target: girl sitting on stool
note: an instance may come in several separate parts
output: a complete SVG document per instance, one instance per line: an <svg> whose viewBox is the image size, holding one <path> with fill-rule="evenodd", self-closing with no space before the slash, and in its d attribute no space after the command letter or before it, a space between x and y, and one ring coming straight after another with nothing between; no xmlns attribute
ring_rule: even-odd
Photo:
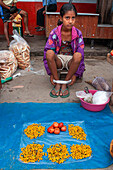
<svg viewBox="0 0 113 170"><path fill-rule="evenodd" d="M68 85L73 85L76 81L77 77L81 78L83 74L85 68L84 61L84 44L83 37L81 31L74 27L77 15L77 13L76 9L74 5L70 3L63 5L60 10L61 21L61 25L52 30L45 46L44 53L44 57L43 59L45 67L47 72L50 77L50 81L53 86L55 87L51 90L50 95L51 97L56 98L59 96L63 98L65 98L69 96L69 89L66 84L62 84L54 83L52 79L58 80L60 80L59 79L57 71L59 69L61 70L65 68L69 71L68 72L66 76L65 81L67 81L71 79L71 83Z"/></svg>

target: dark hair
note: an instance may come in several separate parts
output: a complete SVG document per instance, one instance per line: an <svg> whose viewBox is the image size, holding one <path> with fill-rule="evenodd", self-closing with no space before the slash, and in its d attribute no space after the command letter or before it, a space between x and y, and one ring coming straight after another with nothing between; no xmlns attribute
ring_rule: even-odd
<svg viewBox="0 0 113 170"><path fill-rule="evenodd" d="M76 16L77 16L77 11L75 7L72 3L68 3L66 4L65 4L61 7L60 12L61 17L63 17L64 16L66 12L70 11L74 11Z"/></svg>
<svg viewBox="0 0 113 170"><path fill-rule="evenodd" d="M70 11L74 11L76 16L77 16L77 11L75 7L72 3L68 3L66 4L65 4L61 7L60 12L60 16L63 17L64 16L66 12ZM59 19L57 23L58 26L62 24L62 21Z"/></svg>
<svg viewBox="0 0 113 170"><path fill-rule="evenodd" d="M17 12L18 10L16 6L11 6L10 9L10 13L12 14Z"/></svg>

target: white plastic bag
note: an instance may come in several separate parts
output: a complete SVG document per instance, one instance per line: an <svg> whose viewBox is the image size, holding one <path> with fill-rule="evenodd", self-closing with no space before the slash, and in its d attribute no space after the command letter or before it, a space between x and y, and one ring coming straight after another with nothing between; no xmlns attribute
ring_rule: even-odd
<svg viewBox="0 0 113 170"><path fill-rule="evenodd" d="M77 97L85 99L83 100L87 102L89 103L92 103L92 96L93 98L92 93L86 93L83 91L77 91L76 94Z"/></svg>
<svg viewBox="0 0 113 170"><path fill-rule="evenodd" d="M93 87L94 87L98 90L107 91L111 91L111 87L110 86L107 82L103 77L96 77L92 82Z"/></svg>
<svg viewBox="0 0 113 170"><path fill-rule="evenodd" d="M30 47L24 39L20 36L16 30L13 31L13 36L11 36L15 39L11 41L10 45L9 50L13 52L15 57L16 57L16 60L17 58L19 68L24 69L25 71L25 69L30 67Z"/></svg>
<svg viewBox="0 0 113 170"><path fill-rule="evenodd" d="M76 94L77 97L80 98L84 98L88 95L83 91L77 91Z"/></svg>
<svg viewBox="0 0 113 170"><path fill-rule="evenodd" d="M87 103L92 103L92 99L93 97L92 93L87 93L86 98L85 96L84 101L89 102Z"/></svg>
<svg viewBox="0 0 113 170"><path fill-rule="evenodd" d="M93 96L93 100L92 98L93 104L102 104L106 103L112 94L113 92L97 91Z"/></svg>

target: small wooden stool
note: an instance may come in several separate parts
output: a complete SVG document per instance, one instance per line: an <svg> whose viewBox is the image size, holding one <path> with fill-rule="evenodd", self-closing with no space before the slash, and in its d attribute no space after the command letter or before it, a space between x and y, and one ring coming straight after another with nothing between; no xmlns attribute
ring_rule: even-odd
<svg viewBox="0 0 113 170"><path fill-rule="evenodd" d="M65 78L68 72L66 69L62 69L64 70L58 70L58 74L60 78L60 80L65 80ZM83 79L83 76L80 78L77 77L77 83L81 83Z"/></svg>

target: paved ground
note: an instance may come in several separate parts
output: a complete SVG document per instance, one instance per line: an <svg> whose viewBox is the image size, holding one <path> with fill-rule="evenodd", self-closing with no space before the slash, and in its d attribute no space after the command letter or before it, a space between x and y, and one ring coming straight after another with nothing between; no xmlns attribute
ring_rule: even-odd
<svg viewBox="0 0 113 170"><path fill-rule="evenodd" d="M36 57L31 57L31 67L32 71L30 72L25 71L23 70L19 70L19 69L16 71L21 73L21 76L16 78L13 80L4 84L2 89L1 94L0 102L16 102L14 101L28 102L32 101L33 102L47 102L51 103L58 102L79 102L79 99L76 97L75 92L80 90L84 90L85 85L86 86L90 87L88 88L90 89L94 88L86 83L85 84L85 80L93 80L95 76L96 77L98 76L106 78L107 82L111 85L112 81L112 78L113 74L109 74L113 68L113 66L109 64L106 60L90 59L85 59L86 70L84 73L83 79L82 80L78 80L74 85L70 87L70 95L69 97L64 99L60 98L54 99L49 96L49 92L51 91L52 87L51 83L50 85L49 77L46 73L43 64L43 59L42 57L34 56ZM14 88L14 86L23 86L23 88Z"/></svg>
<svg viewBox="0 0 113 170"><path fill-rule="evenodd" d="M49 92L51 91L52 87L52 86L49 81L49 77L46 73L43 64L43 56L42 58L45 41L45 37L36 37L32 38L26 38L26 39L31 47L31 72L23 71L25 70L19 70L19 69L16 71L21 73L21 76L16 78L13 80L4 84L3 84L0 96L0 102L39 102L37 103L46 102L53 103L74 102L80 102L80 100L76 97L75 92L80 90L84 90L84 86L88 86L89 90L94 88L86 83L85 84L85 80L93 80L95 76L96 78L97 76L101 77L104 77L110 85L111 85L113 77L113 65L109 64L106 60L106 55L108 51L109 53L109 48L101 44L95 44L95 48L91 49L90 44L86 44L85 51L85 60L86 70L84 73L83 78L82 80L78 80L71 88L70 86L70 95L68 98L64 99L60 98L54 99L49 96ZM7 45L4 36L0 36L0 50L2 50L7 49ZM113 165L107 168L105 169L107 170L113 170ZM22 88L13 88L16 86L20 86ZM110 107L113 114L113 106L111 107Z"/></svg>

